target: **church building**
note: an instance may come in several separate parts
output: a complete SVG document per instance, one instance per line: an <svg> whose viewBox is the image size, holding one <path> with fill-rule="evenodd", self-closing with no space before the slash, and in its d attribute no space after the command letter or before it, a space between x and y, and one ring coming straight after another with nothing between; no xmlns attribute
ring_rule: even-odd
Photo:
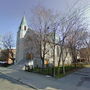
<svg viewBox="0 0 90 90"><path fill-rule="evenodd" d="M42 60L40 58L40 46L39 48L37 37L38 39L38 34L33 30L29 28L26 20L25 15L22 19L22 20L17 33L17 38L16 53L16 62L20 64L21 63L23 65L25 65L26 62L31 62L29 63L35 67L37 66L40 67L41 67L42 63ZM52 55L53 57L52 53L53 55L52 45L47 43L47 46L48 52L45 56L45 60L44 64L47 65L47 64L52 65L53 63L53 59ZM58 64L60 50L60 46L57 44L55 47L55 66L59 65ZM66 59L65 57L66 61L65 59L65 64L71 64L72 60L72 58L70 54L71 53L68 53ZM64 56L63 57L65 56L67 52L64 52ZM68 47L67 50L68 52ZM43 49L43 46L42 47Z"/></svg>

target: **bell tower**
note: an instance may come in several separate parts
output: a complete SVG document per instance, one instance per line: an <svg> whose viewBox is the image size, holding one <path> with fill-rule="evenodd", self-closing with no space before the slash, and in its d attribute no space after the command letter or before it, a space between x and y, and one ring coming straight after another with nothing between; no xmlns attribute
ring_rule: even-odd
<svg viewBox="0 0 90 90"><path fill-rule="evenodd" d="M28 30L28 27L27 22L25 16L23 16L21 23L19 27L19 29L18 33L20 36L20 38L24 38L25 35L27 30Z"/></svg>
<svg viewBox="0 0 90 90"><path fill-rule="evenodd" d="M28 29L27 21L26 20L25 16L23 16L23 17L20 24L19 29L17 33L17 38L16 51L16 62L18 62L22 60L23 59L25 58L23 57L24 55L23 56L24 52L24 40L23 40L26 33Z"/></svg>

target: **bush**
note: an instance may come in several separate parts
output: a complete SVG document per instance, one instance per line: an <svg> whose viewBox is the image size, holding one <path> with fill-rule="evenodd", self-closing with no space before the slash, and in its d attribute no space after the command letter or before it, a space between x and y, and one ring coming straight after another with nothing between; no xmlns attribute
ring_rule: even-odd
<svg viewBox="0 0 90 90"><path fill-rule="evenodd" d="M53 67L50 67L46 68L35 68L30 72L33 72L40 73L40 74L53 76ZM63 73L63 67L62 66L60 67L55 67L55 71L56 77L61 77L65 76ZM76 70L75 66L73 65L66 65L65 68L66 74L67 74L75 70ZM81 66L83 65L77 65L77 70L79 68L83 67ZM58 71L59 68L59 73Z"/></svg>

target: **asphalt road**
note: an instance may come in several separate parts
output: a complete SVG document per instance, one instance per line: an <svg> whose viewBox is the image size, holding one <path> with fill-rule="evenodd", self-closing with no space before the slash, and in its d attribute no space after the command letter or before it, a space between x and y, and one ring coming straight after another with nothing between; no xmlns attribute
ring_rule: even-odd
<svg viewBox="0 0 90 90"><path fill-rule="evenodd" d="M5 75L0 73L0 90L34 90L34 89L28 86L24 85L24 84L17 81Z"/></svg>

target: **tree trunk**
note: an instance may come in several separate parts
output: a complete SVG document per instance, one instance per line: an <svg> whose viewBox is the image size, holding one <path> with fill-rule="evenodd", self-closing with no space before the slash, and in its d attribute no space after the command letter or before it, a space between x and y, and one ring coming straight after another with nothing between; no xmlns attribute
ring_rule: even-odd
<svg viewBox="0 0 90 90"><path fill-rule="evenodd" d="M62 61L62 62L63 74L65 74L65 70L64 61Z"/></svg>
<svg viewBox="0 0 90 90"><path fill-rule="evenodd" d="M55 45L54 43L53 54L53 75L55 78Z"/></svg>
<svg viewBox="0 0 90 90"><path fill-rule="evenodd" d="M60 64L62 52L62 45L61 47L61 51L59 56L58 67L58 77L60 73Z"/></svg>
<svg viewBox="0 0 90 90"><path fill-rule="evenodd" d="M63 53L63 49L62 44L60 47L61 51L59 56L58 67L60 67L60 63L62 54Z"/></svg>
<svg viewBox="0 0 90 90"><path fill-rule="evenodd" d="M42 70L44 67L44 58L40 58L42 59Z"/></svg>

